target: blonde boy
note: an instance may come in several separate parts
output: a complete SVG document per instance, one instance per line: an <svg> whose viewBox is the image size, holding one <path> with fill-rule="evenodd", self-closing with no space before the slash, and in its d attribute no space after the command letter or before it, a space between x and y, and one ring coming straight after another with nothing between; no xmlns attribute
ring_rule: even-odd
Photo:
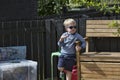
<svg viewBox="0 0 120 80"><path fill-rule="evenodd" d="M72 72L71 74L72 70L72 68L75 64L76 66L76 60L75 62L76 57L75 52L76 54L76 49L79 50L83 49L83 47L84 49L86 44L85 41L81 35L76 32L76 21L74 19L70 18L69 19L65 19L64 23L62 24L65 26L66 32L63 33L58 42L58 46L61 47L61 52L60 50L61 54L58 61L58 70L59 68L60 72L64 72L65 70L66 76L66 80L71 80L71 78ZM75 42L77 41L80 41L81 42L81 46L75 46Z"/></svg>

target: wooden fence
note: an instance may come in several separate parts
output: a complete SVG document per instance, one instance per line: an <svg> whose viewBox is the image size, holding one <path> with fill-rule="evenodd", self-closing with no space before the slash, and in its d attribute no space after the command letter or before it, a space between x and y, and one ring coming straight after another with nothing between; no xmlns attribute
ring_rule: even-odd
<svg viewBox="0 0 120 80"><path fill-rule="evenodd" d="M37 61L38 61L38 80L43 80L44 74L43 75L44 69L44 54L45 56L44 51L44 25L43 26L44 21L40 20L24 20L26 21L22 20L24 21L1 21L0 24L0 47L9 46L23 46L23 45L27 46L27 59L31 59Z"/></svg>
<svg viewBox="0 0 120 80"><path fill-rule="evenodd" d="M51 74L50 69L51 69L50 64L51 66L50 61L51 53L57 51L58 51L58 49L57 42L60 36L65 30L63 24L63 22L65 18L55 18L53 19L44 19L28 20L24 20L6 21L0 21L0 38L1 36L0 42L0 46L17 46L26 45L27 47L27 59L31 59L37 61L38 63L38 80L45 80L43 79L48 78L52 77L49 75ZM89 42L91 43L90 46L91 48L89 49L95 51L93 50L102 51L100 50L107 51L120 51L120 38L117 39L111 38L112 39L108 38L105 39L101 38L94 38ZM86 18L74 18L77 22L77 32L81 34L84 38L85 37L86 27L85 29L85 24ZM54 61L54 77L57 76L57 58L55 58ZM104 17L100 18L88 18L91 19L120 19L120 17L113 17L109 18L107 17ZM97 46L96 44L97 42Z"/></svg>

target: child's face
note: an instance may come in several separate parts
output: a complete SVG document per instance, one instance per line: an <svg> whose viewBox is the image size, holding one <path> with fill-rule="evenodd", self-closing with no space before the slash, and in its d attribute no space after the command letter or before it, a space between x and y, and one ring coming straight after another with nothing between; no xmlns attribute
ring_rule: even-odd
<svg viewBox="0 0 120 80"><path fill-rule="evenodd" d="M73 23L72 23L67 26L66 27L66 31L72 34L76 32L76 25Z"/></svg>

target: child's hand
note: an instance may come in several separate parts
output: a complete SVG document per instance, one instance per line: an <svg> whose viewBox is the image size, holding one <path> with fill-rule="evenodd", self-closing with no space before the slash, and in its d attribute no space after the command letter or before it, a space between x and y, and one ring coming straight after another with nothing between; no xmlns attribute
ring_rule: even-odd
<svg viewBox="0 0 120 80"><path fill-rule="evenodd" d="M76 51L80 51L81 49L81 47L79 46L74 47L76 48Z"/></svg>
<svg viewBox="0 0 120 80"><path fill-rule="evenodd" d="M67 39L68 35L64 36L61 36L61 37L59 41L62 42L66 37Z"/></svg>

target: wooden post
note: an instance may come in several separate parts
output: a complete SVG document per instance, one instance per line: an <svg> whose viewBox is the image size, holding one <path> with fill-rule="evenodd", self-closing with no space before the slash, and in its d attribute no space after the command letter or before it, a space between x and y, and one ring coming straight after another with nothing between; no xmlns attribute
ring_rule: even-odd
<svg viewBox="0 0 120 80"><path fill-rule="evenodd" d="M80 59L80 51L78 50L76 50L76 54L77 64L77 80L80 80L81 78L80 72L81 72ZM76 42L76 46L80 46L80 41L76 41L75 44Z"/></svg>
<svg viewBox="0 0 120 80"><path fill-rule="evenodd" d="M89 38L87 37L85 38L84 38L86 42L86 50L85 50L87 54L89 51Z"/></svg>

